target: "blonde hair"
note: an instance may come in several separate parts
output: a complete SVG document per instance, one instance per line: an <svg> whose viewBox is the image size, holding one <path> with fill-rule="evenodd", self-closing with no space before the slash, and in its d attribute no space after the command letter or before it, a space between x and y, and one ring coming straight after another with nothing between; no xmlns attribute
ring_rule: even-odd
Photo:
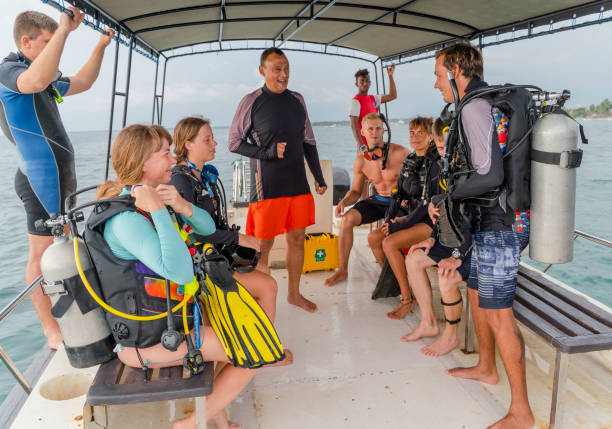
<svg viewBox="0 0 612 429"><path fill-rule="evenodd" d="M167 129L160 125L155 124L149 126L155 131L156 131L159 136L160 139L165 139L167 140L169 145L172 145L173 141L173 137L172 136L167 130Z"/></svg>
<svg viewBox="0 0 612 429"><path fill-rule="evenodd" d="M30 39L36 39L44 29L48 30L53 33L57 30L58 24L54 19L40 12L29 10L21 13L17 16L14 23L13 32L14 40L18 48L21 48L21 38L25 35L29 36Z"/></svg>
<svg viewBox="0 0 612 429"><path fill-rule="evenodd" d="M124 186L137 183L142 177L144 164L151 156L155 152L159 151L162 145L160 135L153 126L149 126L138 124L134 124L127 127L120 131L114 141L113 149L111 159L113 167L117 175L117 179L113 181L108 181L99 187L97 192L96 199L117 197Z"/></svg>
<svg viewBox="0 0 612 429"><path fill-rule="evenodd" d="M208 125L210 126L210 121L202 117L194 116L192 117L187 117L180 120L174 128L174 149L177 159L177 163L183 162L188 157L188 151L185 144L189 141L193 141L203 126Z"/></svg>
<svg viewBox="0 0 612 429"><path fill-rule="evenodd" d="M370 113L366 115L365 115L362 120L362 128L363 126L367 120L375 120L377 119L382 121L382 119L380 115L376 113Z"/></svg>

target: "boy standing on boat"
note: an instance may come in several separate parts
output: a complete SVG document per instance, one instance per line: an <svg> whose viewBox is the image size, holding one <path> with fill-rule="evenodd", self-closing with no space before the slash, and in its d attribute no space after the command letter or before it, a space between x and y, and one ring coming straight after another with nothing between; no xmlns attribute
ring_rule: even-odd
<svg viewBox="0 0 612 429"><path fill-rule="evenodd" d="M89 89L98 76L104 52L114 35L113 29L101 37L90 58L75 76L63 77L57 69L68 35L78 27L85 15L77 9L70 7L74 16L62 12L59 24L48 16L36 11L26 11L17 16L14 25L14 37L18 51L7 56L0 65L0 125L8 140L15 145L19 153L20 165L15 177L15 189L23 203L26 213L29 244L29 254L25 278L28 285L41 275L40 260L43 252L53 241L50 229L37 230L33 224L39 219L49 219L51 213L62 213L65 198L76 189L76 180L73 148L61 120L57 105L64 96L74 95ZM40 319L50 348L55 349L61 344L62 339L60 330L50 311L51 307L49 299L38 286L31 294L31 299Z"/></svg>
<svg viewBox="0 0 612 429"><path fill-rule="evenodd" d="M371 83L368 69L360 69L355 74L355 85L358 89L358 94L354 96L349 105L349 115L352 131L358 148L362 149L368 145L365 136L361 134L362 121L365 116L370 113L379 113L379 109L382 103L386 103L397 98L396 86L393 77L395 65L386 68L389 77L390 93L383 95L374 95L368 94Z"/></svg>
<svg viewBox="0 0 612 429"><path fill-rule="evenodd" d="M325 281L325 285L332 286L348 278L348 264L350 253L353 243L353 228L362 224L367 224L385 218L392 199L391 194L392 189L396 187L404 159L410 153L409 149L393 143L385 144L383 140L384 129L381 117L376 113L370 113L363 118L361 132L366 139L367 145L355 158L353 166L353 178L351 189L337 205L335 211L336 217L342 217L339 238L339 269ZM357 202L362 192L366 180L371 181L376 189L376 194ZM344 207L355 204L351 209L344 213Z"/></svg>
<svg viewBox="0 0 612 429"><path fill-rule="evenodd" d="M509 380L511 391L511 402L508 414L489 428L529 429L534 425L534 417L530 408L527 395L524 340L514 318L512 310L520 253L527 243L529 233L513 230L512 225L505 224L506 212L505 200L502 193L494 206L471 206L479 212L474 226L471 268L468 283L468 292L480 349L480 359L477 366L469 368L457 368L447 371L451 375L496 384L498 377L495 361L495 343L497 343ZM462 108L460 118L465 138L469 147L471 166L474 172L462 183L456 185L449 197L456 202L483 195L504 183L504 167L495 129L491 103L483 98L474 98ZM452 103L455 99L447 72L451 72L456 84L460 99L471 91L488 85L481 80L483 72L483 59L479 50L467 43L461 43L447 47L436 53L435 73L436 77L435 87L441 92L445 102ZM446 259L445 269L447 274L461 266L461 257Z"/></svg>
<svg viewBox="0 0 612 429"><path fill-rule="evenodd" d="M245 232L260 239L261 257L257 268L269 274L268 259L276 235L286 233L287 247L286 265L288 272L288 302L310 312L316 311L316 304L306 299L298 290L304 258L304 236L306 227L315 223L315 213L314 200L307 181L304 163L305 158L315 180L315 191L322 195L327 189L320 165L314 136L303 97L298 93L287 89L289 77L289 61L279 48L267 48L261 55L259 72L265 79L264 86L245 96L240 103L232 123L229 135L229 150L251 158L251 180L250 201Z"/></svg>

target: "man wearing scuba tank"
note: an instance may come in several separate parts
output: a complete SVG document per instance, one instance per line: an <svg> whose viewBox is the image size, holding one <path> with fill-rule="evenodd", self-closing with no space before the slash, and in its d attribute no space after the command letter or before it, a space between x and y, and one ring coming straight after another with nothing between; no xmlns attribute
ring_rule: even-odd
<svg viewBox="0 0 612 429"><path fill-rule="evenodd" d="M350 253L353 243L353 228L362 224L367 224L385 218L392 199L391 192L396 186L401 169L403 161L410 152L406 147L383 141L384 130L382 117L374 112L363 117L361 133L366 137L367 145L356 157L353 164L353 178L351 189L337 205L335 211L336 217L342 217L339 238L339 268L334 274L325 280L325 285L332 286L348 278L348 264ZM376 194L364 200L358 201L366 179L372 182L376 190ZM351 209L344 213L345 207L355 204Z"/></svg>
<svg viewBox="0 0 612 429"><path fill-rule="evenodd" d="M393 77L395 65L386 68L389 79L390 94L378 95L374 95L368 94L371 83L369 72L367 69L360 69L355 74L355 85L358 89L358 94L354 96L349 105L349 115L352 132L357 145L358 149L363 149L367 144L366 138L361 133L362 121L365 116L370 113L379 113L379 109L382 104L395 100L397 97L397 92L395 82Z"/></svg>
<svg viewBox="0 0 612 429"><path fill-rule="evenodd" d="M524 341L513 316L512 305L521 250L527 245L528 235L523 225L514 229L512 209L506 205L506 194L498 190L506 185L500 140L497 133L496 108L484 97L475 97L460 105L459 101L471 92L487 85L482 79L483 61L479 50L467 43L460 43L437 51L435 69L436 81L434 87L440 90L445 102L461 106L458 118L451 123L446 153L453 169L447 179L447 191L440 205L438 221L440 239L461 242L460 233L468 230L464 216L457 212L472 212L473 247L468 289L480 350L479 365L469 368L457 368L447 371L450 375L496 384L498 379L495 363L495 343L497 343L508 377L511 391L511 403L507 415L489 428L498 429L528 429L534 425L534 417L528 402L526 382ZM440 262L439 267L445 276L452 276L466 256L459 251L452 257ZM423 247L429 249L432 245L426 243ZM464 247L469 240L464 236Z"/></svg>
<svg viewBox="0 0 612 429"><path fill-rule="evenodd" d="M305 228L315 223L314 199L307 181L304 163L304 158L314 178L315 193L323 194L327 188L320 165L316 143L303 97L298 93L287 89L289 77L289 62L282 50L275 48L268 48L261 53L259 71L265 80L264 86L245 96L239 104L229 132L229 151L251 158L251 181L250 200L245 233L260 239L261 256L259 268L269 274L268 260L274 241L274 237L285 233L287 243L286 264L288 272L288 302L310 312L315 312L318 306L301 295L299 288L304 259L304 242Z"/></svg>
<svg viewBox="0 0 612 429"><path fill-rule="evenodd" d="M76 190L76 180L73 147L61 121L57 105L62 101L62 97L77 94L89 89L98 76L105 49L115 35L113 29L101 37L90 58L75 76L63 77L57 69L67 36L78 27L85 15L77 9L69 6L72 16L62 12L59 24L48 16L36 11L26 11L17 16L14 26L14 37L18 52L9 54L0 64L0 126L9 141L14 144L19 153L20 165L15 177L15 189L25 208L29 243L29 253L25 278L28 285L40 275L40 260L44 250L50 246L53 240L50 229L37 230L33 224L39 219L48 220L51 214L63 212L65 198ZM50 348L55 349L61 344L62 338L58 325L50 313L50 299L37 287L30 296L39 317Z"/></svg>

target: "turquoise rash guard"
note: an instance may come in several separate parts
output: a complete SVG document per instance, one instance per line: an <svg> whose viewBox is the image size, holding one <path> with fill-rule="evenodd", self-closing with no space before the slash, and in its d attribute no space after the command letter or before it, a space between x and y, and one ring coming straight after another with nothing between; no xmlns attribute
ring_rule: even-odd
<svg viewBox="0 0 612 429"><path fill-rule="evenodd" d="M118 213L107 221L104 230L104 237L114 255L125 260L138 260L156 273L178 284L186 284L192 281L194 273L192 260L187 247L175 227L167 210L158 210L150 213L155 228L147 218L138 212L128 211ZM204 210L192 205L193 213L189 218L181 215L182 219L190 225L197 234L208 235L215 231L215 225L210 215ZM122 195L127 192L123 190Z"/></svg>

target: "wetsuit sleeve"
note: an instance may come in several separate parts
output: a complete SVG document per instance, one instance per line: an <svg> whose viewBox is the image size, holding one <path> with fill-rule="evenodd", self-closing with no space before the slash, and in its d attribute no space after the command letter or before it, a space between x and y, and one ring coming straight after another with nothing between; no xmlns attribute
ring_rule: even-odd
<svg viewBox="0 0 612 429"><path fill-rule="evenodd" d="M261 92L259 90L244 97L241 101L232 122L229 134L229 151L251 158L264 159L269 160L274 159L278 159L277 153L276 144L272 144L268 147L262 147L256 136L251 135L251 131L252 125L251 116L253 104ZM255 143L248 142L250 135Z"/></svg>
<svg viewBox="0 0 612 429"><path fill-rule="evenodd" d="M52 84L58 91L62 97L65 96L69 89L71 84L70 79L71 78L67 77L62 76L61 78Z"/></svg>
<svg viewBox="0 0 612 429"><path fill-rule="evenodd" d="M14 93L20 93L17 86L17 80L20 75L27 70L27 66L21 63L13 61L7 61L0 65L0 84L10 91Z"/></svg>
<svg viewBox="0 0 612 429"><path fill-rule="evenodd" d="M321 168L313 130L308 115L307 109L303 97L298 93L293 93L300 102L305 112L304 135L304 155L310 170L314 178L320 186L327 186L325 182Z"/></svg>
<svg viewBox="0 0 612 429"><path fill-rule="evenodd" d="M389 223L389 232L392 233L409 228L420 222L426 222L428 217L428 210L427 206L421 203L411 212L403 219L399 222Z"/></svg>
<svg viewBox="0 0 612 429"><path fill-rule="evenodd" d="M147 218L136 212L123 212L114 216L106 223L104 235L114 255L122 259L131 260L135 259L140 261L156 273L178 284L186 284L193 280L193 266L191 257L187 248L171 220L168 210L153 211L151 215L155 228L151 224Z"/></svg>
<svg viewBox="0 0 612 429"><path fill-rule="evenodd" d="M315 145L304 143L304 155L310 170L312 173L314 178L319 185L320 186L327 186L325 181L323 175L321 168L317 149Z"/></svg>
<svg viewBox="0 0 612 429"><path fill-rule="evenodd" d="M482 195L503 183L504 175L502 157L497 142L493 139L494 127L490 104L483 99L477 99L470 102L462 109L461 118L467 141L470 148L472 166L476 171L463 183L456 186L451 195L453 200L460 200L471 197L476 197Z"/></svg>

